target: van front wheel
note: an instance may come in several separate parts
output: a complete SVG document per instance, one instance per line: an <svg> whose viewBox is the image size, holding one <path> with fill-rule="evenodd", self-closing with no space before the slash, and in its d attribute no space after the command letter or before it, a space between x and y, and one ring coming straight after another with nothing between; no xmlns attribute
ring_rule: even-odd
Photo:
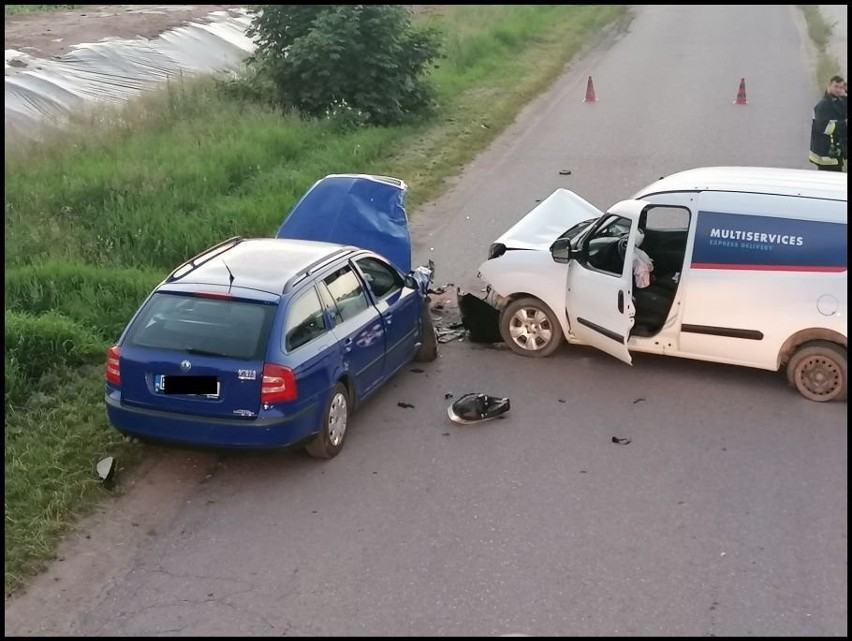
<svg viewBox="0 0 852 641"><path fill-rule="evenodd" d="M820 402L847 400L847 359L846 350L836 344L826 341L813 341L803 345L794 353L787 366L788 381L804 396L810 400Z"/></svg>
<svg viewBox="0 0 852 641"><path fill-rule="evenodd" d="M550 355L559 347L563 340L563 334L559 322L547 305L537 298L525 297L512 302L504 308L500 316L499 327L502 338L515 353L531 357L545 357Z"/></svg>

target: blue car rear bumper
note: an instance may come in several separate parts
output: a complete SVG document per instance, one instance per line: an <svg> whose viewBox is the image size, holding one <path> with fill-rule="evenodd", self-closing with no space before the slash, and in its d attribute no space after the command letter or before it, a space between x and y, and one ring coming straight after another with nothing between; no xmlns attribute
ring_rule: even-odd
<svg viewBox="0 0 852 641"><path fill-rule="evenodd" d="M219 419L211 417L205 418L124 405L120 399L120 393L116 391L106 391L105 398L108 419L111 425L123 434L150 440L199 446L229 448L278 448L292 445L304 440L319 430L322 418L319 414L319 405L315 403L293 415L285 415L272 411L269 415L254 419Z"/></svg>

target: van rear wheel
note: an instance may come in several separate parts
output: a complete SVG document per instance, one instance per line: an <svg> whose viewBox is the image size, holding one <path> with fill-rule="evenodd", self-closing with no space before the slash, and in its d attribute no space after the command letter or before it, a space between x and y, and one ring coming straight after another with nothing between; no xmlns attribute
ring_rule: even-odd
<svg viewBox="0 0 852 641"><path fill-rule="evenodd" d="M810 400L819 402L842 401L847 399L847 359L846 350L836 344L826 341L813 341L803 345L794 353L787 366L788 381L804 396Z"/></svg>

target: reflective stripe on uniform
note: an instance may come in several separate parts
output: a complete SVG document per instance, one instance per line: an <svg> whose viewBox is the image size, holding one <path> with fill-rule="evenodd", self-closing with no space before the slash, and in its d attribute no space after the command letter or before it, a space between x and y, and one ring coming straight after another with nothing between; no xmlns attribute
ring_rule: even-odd
<svg viewBox="0 0 852 641"><path fill-rule="evenodd" d="M809 160L811 163L824 166L835 165L839 164L838 158L836 158L825 156L821 156L810 151L809 156Z"/></svg>

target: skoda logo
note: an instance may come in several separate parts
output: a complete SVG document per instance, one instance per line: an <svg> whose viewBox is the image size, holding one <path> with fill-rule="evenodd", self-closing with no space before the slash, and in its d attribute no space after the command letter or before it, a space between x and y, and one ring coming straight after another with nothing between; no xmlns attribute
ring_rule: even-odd
<svg viewBox="0 0 852 641"><path fill-rule="evenodd" d="M183 360L180 364L180 368L182 372L187 372L191 370L192 366L191 362L188 360Z"/></svg>

